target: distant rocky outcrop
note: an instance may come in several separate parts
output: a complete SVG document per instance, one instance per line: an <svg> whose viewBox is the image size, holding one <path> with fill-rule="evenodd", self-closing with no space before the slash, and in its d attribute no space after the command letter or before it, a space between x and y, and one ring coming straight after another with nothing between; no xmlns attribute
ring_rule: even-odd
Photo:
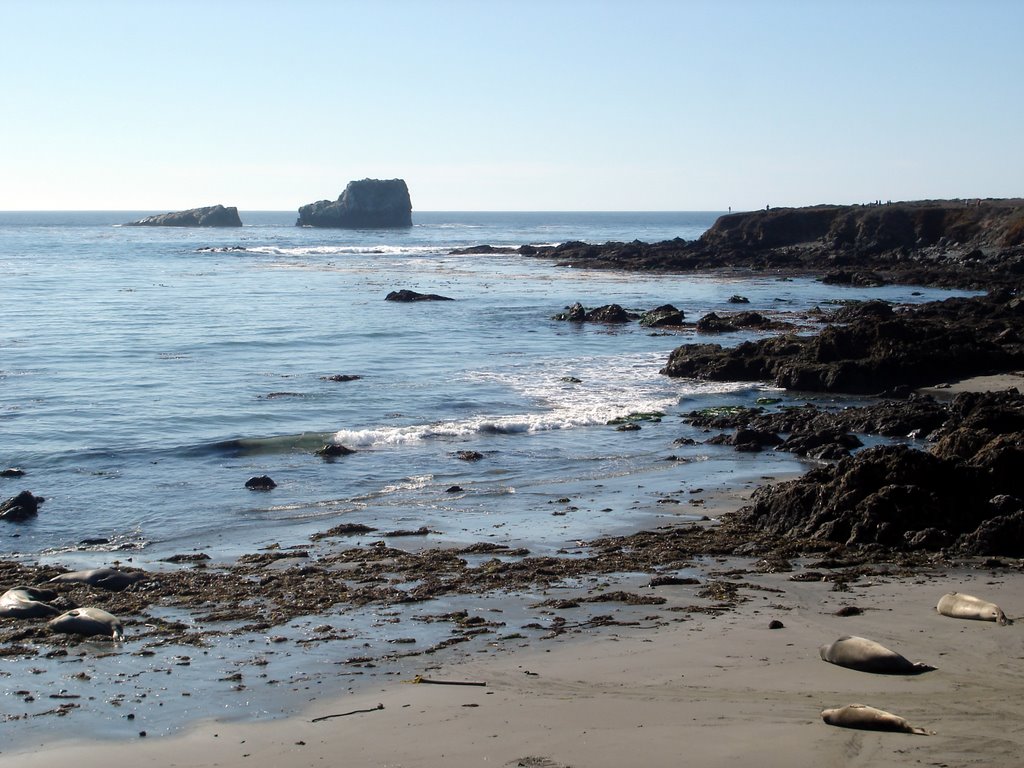
<svg viewBox="0 0 1024 768"><path fill-rule="evenodd" d="M136 221L128 223L124 226L155 226L178 227L240 227L242 224L236 207L226 207L222 205L216 205L151 216Z"/></svg>
<svg viewBox="0 0 1024 768"><path fill-rule="evenodd" d="M380 180L375 178L349 182L337 201L323 200L305 205L300 208L296 226L360 229L412 227L411 200L406 182L402 179Z"/></svg>
<svg viewBox="0 0 1024 768"><path fill-rule="evenodd" d="M986 287L1011 284L1024 277L1024 199L922 201L850 206L831 205L763 210L721 216L697 242L678 239L656 243L611 242L600 245L572 241L556 246L533 246L533 255L556 259L559 264L593 267L674 272L721 270L815 274L831 283L873 285L888 282Z"/></svg>

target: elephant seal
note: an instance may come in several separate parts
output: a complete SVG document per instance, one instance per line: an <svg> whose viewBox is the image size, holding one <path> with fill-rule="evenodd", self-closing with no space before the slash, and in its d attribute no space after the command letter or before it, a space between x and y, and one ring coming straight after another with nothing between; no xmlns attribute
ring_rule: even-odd
<svg viewBox="0 0 1024 768"><path fill-rule="evenodd" d="M947 617L987 621L993 621L1000 625L1012 624L1011 620L1007 618L1001 609L995 604L970 595L953 592L945 595L938 601L936 608L938 613Z"/></svg>
<svg viewBox="0 0 1024 768"><path fill-rule="evenodd" d="M58 595L54 591L20 586L8 590L0 596L0 617L19 618L37 618L59 614L61 610L43 601L56 599Z"/></svg>
<svg viewBox="0 0 1024 768"><path fill-rule="evenodd" d="M843 636L832 643L820 646L820 655L823 660L841 666L861 671L883 674L912 675L934 670L935 667L925 664L912 662L901 655L872 640L856 636Z"/></svg>
<svg viewBox="0 0 1024 768"><path fill-rule="evenodd" d="M870 730L901 732L922 735L933 735L933 733L922 728L912 726L903 718L883 710L861 704L850 704L842 707L825 709L821 714L823 721L828 724L840 727Z"/></svg>
<svg viewBox="0 0 1024 768"><path fill-rule="evenodd" d="M92 607L84 607L70 610L50 620L48 624L51 629L58 632L88 636L101 635L109 636L114 640L122 640L124 636L122 623L118 618L101 609Z"/></svg>
<svg viewBox="0 0 1024 768"><path fill-rule="evenodd" d="M148 578L148 574L142 571L124 571L112 568L99 568L65 573L52 578L49 582L79 582L102 588L111 591L121 591L136 582Z"/></svg>

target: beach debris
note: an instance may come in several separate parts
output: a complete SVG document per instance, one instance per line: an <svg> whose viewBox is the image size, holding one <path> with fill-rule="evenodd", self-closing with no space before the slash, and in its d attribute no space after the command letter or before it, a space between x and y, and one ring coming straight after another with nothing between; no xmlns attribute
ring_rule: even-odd
<svg viewBox="0 0 1024 768"><path fill-rule="evenodd" d="M58 597L57 593L47 590L30 587L20 586L9 589L0 596L0 617L17 618L37 618L45 616L51 616L61 613L59 609L43 601L53 600Z"/></svg>
<svg viewBox="0 0 1024 768"><path fill-rule="evenodd" d="M855 670L883 674L912 675L934 670L936 668L927 664L911 662L903 656L870 639L857 636L843 636L832 643L821 646L819 650L821 657L824 661Z"/></svg>
<svg viewBox="0 0 1024 768"><path fill-rule="evenodd" d="M988 621L992 621L1004 626L1013 623L996 604L981 599L970 595L953 592L945 595L938 601L936 608L937 612L944 616L955 618Z"/></svg>
<svg viewBox="0 0 1024 768"><path fill-rule="evenodd" d="M821 717L825 723L840 727L860 729L899 732L921 735L934 735L934 731L929 731L923 728L912 726L903 718L889 712L862 704L851 704L841 707L822 710Z"/></svg>
<svg viewBox="0 0 1024 768"><path fill-rule="evenodd" d="M864 614L864 609L852 605L850 606L844 606L835 611L833 615L841 617L845 617L858 616Z"/></svg>
<svg viewBox="0 0 1024 768"><path fill-rule="evenodd" d="M385 708L381 702L375 707L364 709L359 709L346 712L326 715L314 718L309 722L314 723L324 721L330 719L352 715L354 714L369 713L381 710Z"/></svg>
<svg viewBox="0 0 1024 768"><path fill-rule="evenodd" d="M34 496L30 491L23 491L15 496L8 499L0 504L0 519L15 522L21 522L38 514L38 506L46 500L42 497Z"/></svg>
<svg viewBox="0 0 1024 768"><path fill-rule="evenodd" d="M459 686L466 686L485 687L487 682L481 681L447 680L441 680L425 677L421 675L416 675L412 680L404 681L410 684L429 684Z"/></svg>
<svg viewBox="0 0 1024 768"><path fill-rule="evenodd" d="M250 490L261 491L267 491L271 490L277 486L276 482L267 475L250 477L245 483L245 487Z"/></svg>
<svg viewBox="0 0 1024 768"><path fill-rule="evenodd" d="M123 640L124 636L122 623L118 618L101 609L93 607L84 607L70 610L49 621L48 626L54 631L71 634L77 634L85 636L108 636L117 641Z"/></svg>
<svg viewBox="0 0 1024 768"><path fill-rule="evenodd" d="M83 583L111 591L122 591L134 583L150 578L150 574L141 570L123 570L115 568L99 568L64 573L50 579L50 583L59 582L68 582Z"/></svg>

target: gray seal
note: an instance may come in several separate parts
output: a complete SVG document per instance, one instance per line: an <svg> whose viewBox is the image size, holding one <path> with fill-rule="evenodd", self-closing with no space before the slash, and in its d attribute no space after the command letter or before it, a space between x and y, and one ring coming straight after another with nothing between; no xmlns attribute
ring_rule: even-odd
<svg viewBox="0 0 1024 768"><path fill-rule="evenodd" d="M121 591L136 582L150 577L145 571L128 571L112 568L98 568L64 573L52 578L49 582L77 582L84 583L111 591Z"/></svg>
<svg viewBox="0 0 1024 768"><path fill-rule="evenodd" d="M921 735L932 735L933 733L922 728L911 726L904 718L883 710L861 704L850 704L842 707L825 709L821 714L823 721L828 724L840 727L870 730L900 732Z"/></svg>
<svg viewBox="0 0 1024 768"><path fill-rule="evenodd" d="M50 628L58 632L88 636L102 635L110 637L114 640L122 640L124 636L122 623L118 618L101 609L93 607L83 607L68 611L47 622Z"/></svg>
<svg viewBox="0 0 1024 768"><path fill-rule="evenodd" d="M945 595L938 601L936 608L937 612L944 616L955 618L988 621L993 621L1000 625L1012 624L998 605L970 595L953 592Z"/></svg>
<svg viewBox="0 0 1024 768"><path fill-rule="evenodd" d="M53 600L58 597L57 593L49 590L20 586L9 589L0 596L0 617L17 618L39 618L59 614L61 610L43 601Z"/></svg>
<svg viewBox="0 0 1024 768"><path fill-rule="evenodd" d="M841 666L856 670L881 674L913 675L933 670L936 668L926 664L911 662L903 656L870 639L856 636L843 636L832 643L820 646L820 655L823 660Z"/></svg>

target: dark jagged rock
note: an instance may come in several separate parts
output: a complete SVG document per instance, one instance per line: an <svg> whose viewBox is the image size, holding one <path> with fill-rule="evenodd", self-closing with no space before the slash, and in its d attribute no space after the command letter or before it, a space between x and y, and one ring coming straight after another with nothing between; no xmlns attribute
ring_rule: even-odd
<svg viewBox="0 0 1024 768"><path fill-rule="evenodd" d="M402 290L390 292L385 298L386 301L405 303L428 301L453 301L452 298L436 294L424 294L403 288Z"/></svg>
<svg viewBox="0 0 1024 768"><path fill-rule="evenodd" d="M345 383L361 379L362 377L358 375L344 374L337 374L333 375L320 377L322 380L340 383Z"/></svg>
<svg viewBox="0 0 1024 768"><path fill-rule="evenodd" d="M556 314L552 319L565 321L580 322L626 323L641 317L636 313L629 312L617 304L604 305L588 311L578 301L564 312Z"/></svg>
<svg viewBox="0 0 1024 768"><path fill-rule="evenodd" d="M954 298L896 310L882 302L868 302L843 308L832 319L832 323L815 336L788 335L744 343L730 349L714 344L685 345L674 350L662 371L665 375L722 381L767 381L791 390L876 394L900 387L915 387L963 377L1024 368L1024 315L1017 297L1005 292L995 292L985 297Z"/></svg>
<svg viewBox="0 0 1024 768"><path fill-rule="evenodd" d="M339 443L330 442L326 444L320 449L316 451L316 455L327 458L332 458L349 455L355 453L355 451Z"/></svg>
<svg viewBox="0 0 1024 768"><path fill-rule="evenodd" d="M241 227L242 223L236 207L226 207L222 205L213 206L163 214L147 217L143 219L125 224L125 226L154 226L177 227Z"/></svg>
<svg viewBox="0 0 1024 768"><path fill-rule="evenodd" d="M254 476L246 481L245 486L248 490L268 491L277 487L276 483L273 479L266 475Z"/></svg>
<svg viewBox="0 0 1024 768"><path fill-rule="evenodd" d="M560 264L601 268L679 272L725 270L828 275L831 282L862 285L890 282L982 287L1019 282L1024 275L1024 200L956 200L907 202L883 205L827 206L775 209L722 215L698 241L688 242L679 238L654 244L610 242L601 245L573 242L535 248L535 255L554 259Z"/></svg>
<svg viewBox="0 0 1024 768"><path fill-rule="evenodd" d="M403 228L412 227L411 202L408 187L403 179L380 180L375 178L349 182L337 201L322 200L299 207L297 226L360 229Z"/></svg>
<svg viewBox="0 0 1024 768"><path fill-rule="evenodd" d="M721 315L711 312L701 318L696 325L697 331L705 333L713 333L732 332L745 329L762 330L787 330L793 328L792 323L771 319L757 312L743 312L727 315Z"/></svg>
<svg viewBox="0 0 1024 768"><path fill-rule="evenodd" d="M881 546L897 550L944 549L965 555L1024 557L1024 462L1024 395L1014 392L960 396L947 408L948 419L933 433L937 440L929 452L906 445L885 445L866 449L831 466L816 468L797 480L758 489L751 503L737 514L743 522L770 536L853 545Z"/></svg>
<svg viewBox="0 0 1024 768"><path fill-rule="evenodd" d="M683 311L678 309L671 304L665 304L649 311L643 314L640 319L640 325L647 327L652 327L679 326L683 324L685 317Z"/></svg>
<svg viewBox="0 0 1024 768"><path fill-rule="evenodd" d="M19 522L34 517L38 514L38 506L46 500L42 497L34 496L30 491L23 491L0 504L0 520Z"/></svg>

